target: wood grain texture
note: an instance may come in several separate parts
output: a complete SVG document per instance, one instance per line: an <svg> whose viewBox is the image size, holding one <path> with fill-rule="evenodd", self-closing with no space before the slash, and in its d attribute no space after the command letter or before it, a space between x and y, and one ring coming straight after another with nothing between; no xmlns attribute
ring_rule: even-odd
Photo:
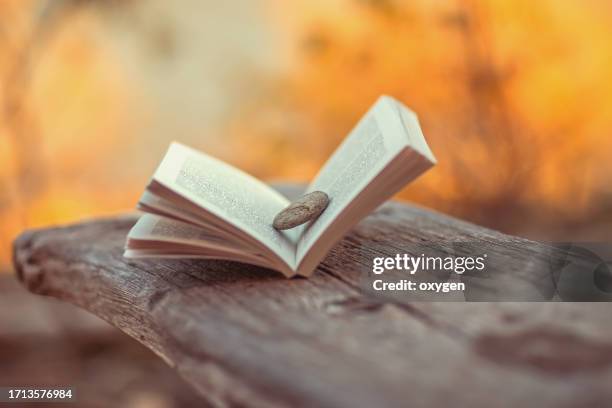
<svg viewBox="0 0 612 408"><path fill-rule="evenodd" d="M121 257L126 233L136 220L135 216L90 221L70 226L25 232L14 244L14 260L19 279L33 292L62 299L93 312L150 348L181 374L209 402L215 405L357 407L404 406L548 406L553 407L607 406L612 397L612 333L609 304L539 303L439 303L388 301L367 296L360 288L361 279L373 256L391 256L414 244L478 241L489 243L488 250L504 254L515 260L507 270L529 283L528 265L538 244L505 235L426 210L390 201L361 222L328 256L311 279L286 279L276 272L241 264L217 261L126 260Z"/></svg>

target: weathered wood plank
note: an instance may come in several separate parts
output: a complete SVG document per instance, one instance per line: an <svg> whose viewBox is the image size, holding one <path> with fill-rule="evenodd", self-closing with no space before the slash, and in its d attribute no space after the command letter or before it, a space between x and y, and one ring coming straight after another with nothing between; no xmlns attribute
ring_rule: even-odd
<svg viewBox="0 0 612 408"><path fill-rule="evenodd" d="M612 395L612 329L609 323L610 308L607 304L531 303L418 303L384 302L365 296L359 288L363 270L374 256L389 256L414 243L480 240L497 243L489 250L509 253L520 262L532 257L534 244L414 207L389 202L365 219L332 251L313 278L285 280L280 274L251 266L227 262L151 260L127 261L121 255L126 233L136 219L132 216L87 222L66 227L26 232L15 241L14 260L19 279L33 292L60 298L91 311L140 341L169 363L208 400L219 405L364 407L381 406L579 406L608 404ZM521 268L511 269L518 275L531 279Z"/></svg>

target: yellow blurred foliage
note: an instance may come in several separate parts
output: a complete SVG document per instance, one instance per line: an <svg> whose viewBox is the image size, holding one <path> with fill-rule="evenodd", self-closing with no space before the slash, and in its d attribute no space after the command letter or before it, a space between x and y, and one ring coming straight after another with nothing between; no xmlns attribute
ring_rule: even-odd
<svg viewBox="0 0 612 408"><path fill-rule="evenodd" d="M201 41L181 32L177 21L143 22L129 3L110 11L104 2L4 0L0 5L0 84L3 88L0 133L0 262L8 262L10 242L21 229L132 209L163 144L186 136L180 112L194 110L197 146L265 179L310 179L378 95L388 92L416 110L440 165L401 193L401 197L509 232L533 236L562 237L588 229L591 224L608 220L612 202L611 174L612 92L612 4L595 0L576 2L509 0L474 1L324 0L297 1L261 0L266 19L260 23L276 29L279 61L277 69L260 68L266 64L243 64L226 81L239 89L217 128L217 136L208 136L210 124L197 118L200 107L159 102L164 112L154 111L154 97L133 72L154 73L163 82L173 65L161 67L140 57L128 59L109 40L109 27L119 21L150 36L157 58L176 59L184 52L207 52L180 42ZM207 79L196 68L175 64L175 77L187 75L194 87L180 92L193 92ZM162 114L170 133L151 148L151 122ZM170 6L179 9L173 16L194 11L172 3L156 2L162 19ZM225 33L221 23L219 38L230 43L242 33Z"/></svg>

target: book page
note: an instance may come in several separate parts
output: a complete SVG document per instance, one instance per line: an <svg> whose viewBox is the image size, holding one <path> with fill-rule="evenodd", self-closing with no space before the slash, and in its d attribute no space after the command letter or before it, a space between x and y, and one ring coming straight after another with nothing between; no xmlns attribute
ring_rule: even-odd
<svg viewBox="0 0 612 408"><path fill-rule="evenodd" d="M164 217L151 214L143 214L128 234L128 240L146 240L150 241L154 240L193 245L198 245L209 248L217 248L238 253L248 253L249 249L244 247L239 244L229 241L223 237L219 237L214 231L210 231L201 227Z"/></svg>
<svg viewBox="0 0 612 408"><path fill-rule="evenodd" d="M225 221L230 225L247 234L262 244L291 268L295 266L297 232L279 232L272 227L272 222L277 213L288 205L289 201L279 193L257 179L221 161L178 143L173 142L152 179L197 205L213 216Z"/></svg>
<svg viewBox="0 0 612 408"><path fill-rule="evenodd" d="M227 241L224 237L220 237L213 231L208 231L203 228L164 217L145 213L137 222L128 234L127 247L133 256L146 251L167 254L178 252L184 253L189 252L196 255L218 256L219 258L253 262L268 266L264 258L239 244Z"/></svg>
<svg viewBox="0 0 612 408"><path fill-rule="evenodd" d="M422 138L422 134L408 134L402 115L414 115L413 121L417 123L416 116L392 98L383 96L373 106L334 153L308 188L308 192L320 190L328 194L331 202L318 219L311 223L301 227L297 250L297 258L298 264L338 217L353 201L386 167L391 161L407 148L416 150L414 138ZM418 152L433 164L435 160L427 148L427 152ZM381 200L387 199L386 194ZM423 145L427 146L423 139Z"/></svg>

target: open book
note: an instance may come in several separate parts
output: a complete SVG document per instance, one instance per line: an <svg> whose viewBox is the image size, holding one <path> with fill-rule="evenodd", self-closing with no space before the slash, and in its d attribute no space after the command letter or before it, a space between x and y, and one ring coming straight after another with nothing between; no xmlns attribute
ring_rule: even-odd
<svg viewBox="0 0 612 408"><path fill-rule="evenodd" d="M416 115L392 97L382 96L370 109L327 161L305 192L323 191L330 197L329 205L318 218L291 230L278 231L271 226L275 215L290 204L289 200L261 181L217 159L177 143L172 144L153 176L138 204L139 209L145 212L129 233L124 256L131 258L152 257L222 259L257 265L277 270L289 277L296 275L309 276L335 243L343 237L356 223L412 180L435 164L435 159L422 134Z"/></svg>

